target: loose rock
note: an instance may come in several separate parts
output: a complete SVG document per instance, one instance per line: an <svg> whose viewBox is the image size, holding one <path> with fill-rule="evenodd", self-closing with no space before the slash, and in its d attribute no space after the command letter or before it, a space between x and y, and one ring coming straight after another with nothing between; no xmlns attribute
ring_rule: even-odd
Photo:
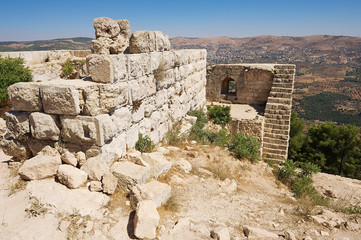
<svg viewBox="0 0 361 240"><path fill-rule="evenodd" d="M65 165L60 165L57 172L57 177L59 181L68 187L74 189L79 187L84 184L87 179L87 173L77 168L70 165L64 164Z"/></svg>
<svg viewBox="0 0 361 240"><path fill-rule="evenodd" d="M134 235L139 238L144 239L142 238L147 238L152 239L156 237L156 229L159 223L160 218L156 208L155 202L149 200L147 201L143 201L138 203L135 217L134 218Z"/></svg>
<svg viewBox="0 0 361 240"><path fill-rule="evenodd" d="M24 162L24 164L19 168L18 172L21 178L25 180L43 179L44 178L50 177L55 175L61 162L60 156L52 156L38 155Z"/></svg>

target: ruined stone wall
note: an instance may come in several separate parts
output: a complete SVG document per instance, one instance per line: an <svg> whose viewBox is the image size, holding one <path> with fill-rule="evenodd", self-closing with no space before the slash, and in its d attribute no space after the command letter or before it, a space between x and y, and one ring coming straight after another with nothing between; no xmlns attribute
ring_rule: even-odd
<svg viewBox="0 0 361 240"><path fill-rule="evenodd" d="M231 131L236 132L240 132L246 135L253 135L261 142L262 148L262 155L265 160L285 161L287 158L292 102L292 95L294 83L295 71L295 65L281 64L222 64L209 67L207 70L207 101L225 102L265 106L264 113L260 112L260 116L254 119L241 119L232 120ZM223 83L230 80L234 80L235 86L235 93L224 93L222 90L228 86Z"/></svg>
<svg viewBox="0 0 361 240"><path fill-rule="evenodd" d="M15 141L21 141L29 147L34 153L44 145L52 145L56 142L63 143L65 148L74 148L85 152L88 157L103 153L107 153L121 156L127 148L133 148L138 138L139 133L149 137L156 143L162 139L175 121L181 120L189 110L202 108L205 103L206 67L206 50L179 50L136 54L98 55L94 54L87 57L88 67L92 79L65 80L61 79L44 82L18 83L9 87L8 92L14 111L8 112L6 118L8 127L13 133Z"/></svg>

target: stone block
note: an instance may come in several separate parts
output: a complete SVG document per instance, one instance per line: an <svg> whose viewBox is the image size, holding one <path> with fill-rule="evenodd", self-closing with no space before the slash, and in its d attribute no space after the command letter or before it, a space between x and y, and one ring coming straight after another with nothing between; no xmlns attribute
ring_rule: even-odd
<svg viewBox="0 0 361 240"><path fill-rule="evenodd" d="M84 184L87 179L87 173L75 167L70 165L64 164L65 165L60 165L57 171L57 178L61 183L65 185L69 188L74 189L78 188Z"/></svg>
<svg viewBox="0 0 361 240"><path fill-rule="evenodd" d="M27 159L31 156L31 152L26 143L23 142L16 139L5 139L1 141L0 140L0 145L3 150L5 154L13 157L13 160L20 161L26 160Z"/></svg>
<svg viewBox="0 0 361 240"><path fill-rule="evenodd" d="M35 83L25 83L21 82L12 85L8 87L8 95L12 105L13 109L19 111L41 111L43 108L40 96L39 85L41 84Z"/></svg>
<svg viewBox="0 0 361 240"><path fill-rule="evenodd" d="M84 99L83 114L86 115L94 116L99 114L101 111L99 105L100 101L99 100L99 86L95 85L96 86L89 86L82 89L82 94Z"/></svg>
<svg viewBox="0 0 361 240"><path fill-rule="evenodd" d="M128 149L134 148L137 141L138 141L139 129L139 125L137 124L133 124L126 133L126 144Z"/></svg>
<svg viewBox="0 0 361 240"><path fill-rule="evenodd" d="M158 213L155 205L153 201L144 201L140 202L137 206L136 213L134 219L134 235L139 238L142 239L154 239L156 236L156 230L159 223L160 217Z"/></svg>
<svg viewBox="0 0 361 240"><path fill-rule="evenodd" d="M112 140L103 145L100 149L100 150L103 155L107 155L106 163L109 165L112 161L116 159L120 159L126 152L126 134L124 133L122 134L117 136L113 138L112 139Z"/></svg>
<svg viewBox="0 0 361 240"><path fill-rule="evenodd" d="M114 82L119 82L128 80L128 74L127 70L128 64L128 60L127 55L119 54L115 55L111 55L112 60L114 67Z"/></svg>
<svg viewBox="0 0 361 240"><path fill-rule="evenodd" d="M170 43L167 35L164 35L162 32L158 31L136 31L131 35L129 49L130 53L144 53L158 51L166 51L170 49Z"/></svg>
<svg viewBox="0 0 361 240"><path fill-rule="evenodd" d="M118 178L118 185L125 191L126 191L133 186L143 183L148 179L149 175L149 170L147 167L141 166L127 161L123 161L121 162L115 162L112 167L112 172L114 176Z"/></svg>
<svg viewBox="0 0 361 240"><path fill-rule="evenodd" d="M41 179L54 176L58 170L58 166L61 164L61 160L60 156L58 156L38 155L24 162L24 164L19 168L18 172L21 178L25 180L34 180Z"/></svg>
<svg viewBox="0 0 361 240"><path fill-rule="evenodd" d="M81 170L85 171L88 175L88 178L91 180L99 181L101 180L103 175L109 171L108 165L106 163L105 156L101 155L97 155L99 156L92 157L90 158L82 165Z"/></svg>
<svg viewBox="0 0 361 240"><path fill-rule="evenodd" d="M104 83L113 83L114 81L114 66L112 60L109 56L105 55L98 55L92 54L94 55L89 55L87 58L87 65L88 69L93 81L95 82Z"/></svg>
<svg viewBox="0 0 361 240"><path fill-rule="evenodd" d="M58 117L55 115L51 115L39 112L35 112L31 113L29 118L31 131L32 135L35 139L44 140L50 140L55 141L59 140L60 135L59 122Z"/></svg>
<svg viewBox="0 0 361 240"><path fill-rule="evenodd" d="M115 136L116 132L116 126L113 121L111 117L107 114L103 114L95 117L96 121L97 120L99 128L99 132L104 135L103 136L104 142L108 142L110 140Z"/></svg>
<svg viewBox="0 0 361 240"><path fill-rule="evenodd" d="M123 107L114 111L114 112L111 117L116 127L116 131L118 134L123 132L130 127L132 120L132 115L128 107Z"/></svg>
<svg viewBox="0 0 361 240"><path fill-rule="evenodd" d="M52 147L54 146L54 142L49 140L40 140L32 138L30 138L29 140L28 138L27 144L31 152L34 156L38 154L44 147L48 146Z"/></svg>
<svg viewBox="0 0 361 240"><path fill-rule="evenodd" d="M112 173L108 172L104 174L102 180L102 188L104 193L109 194L113 194L115 191L118 184L118 178L113 175Z"/></svg>
<svg viewBox="0 0 361 240"><path fill-rule="evenodd" d="M80 113L79 94L78 90L72 86L58 86L53 84L51 85L42 85L40 89L41 91L42 102L45 112L50 114L73 115L77 115Z"/></svg>
<svg viewBox="0 0 361 240"><path fill-rule="evenodd" d="M143 160L146 162L150 165L150 176L155 178L156 179L162 174L166 173L171 168L172 164L172 163L167 160L163 155L163 154L156 152L152 152L154 153L143 153L142 156Z"/></svg>
<svg viewBox="0 0 361 240"><path fill-rule="evenodd" d="M213 239L220 240L229 240L231 239L227 228L223 227L218 227L214 229L211 232L211 236Z"/></svg>
<svg viewBox="0 0 361 240"><path fill-rule="evenodd" d="M30 133L29 120L29 114L28 112L14 111L10 111L5 113L4 119L6 120L6 126L9 130L14 136L17 139Z"/></svg>
<svg viewBox="0 0 361 240"><path fill-rule="evenodd" d="M272 232L270 232L264 229L257 228L246 226L243 229L243 231L246 237L251 239L258 239L262 238L267 239L279 239L279 236L276 234Z"/></svg>
<svg viewBox="0 0 361 240"><path fill-rule="evenodd" d="M78 160L74 154L68 151L65 151L61 156L62 163L63 162L67 164L69 164L73 166L77 166Z"/></svg>
<svg viewBox="0 0 361 240"><path fill-rule="evenodd" d="M99 181L91 181L89 184L89 190L92 192L98 192L102 191L102 183Z"/></svg>
<svg viewBox="0 0 361 240"><path fill-rule="evenodd" d="M125 82L119 82L121 83L99 85L99 108L101 109L102 113L107 113L115 109L121 105L126 103L127 102L128 90L128 84Z"/></svg>
<svg viewBox="0 0 361 240"><path fill-rule="evenodd" d="M140 202L144 200L152 200L155 204L157 208L162 204L166 203L169 198L171 194L171 187L167 184L156 181L152 181L144 184L139 184L131 188L131 192L130 197L131 200L133 205L135 206Z"/></svg>

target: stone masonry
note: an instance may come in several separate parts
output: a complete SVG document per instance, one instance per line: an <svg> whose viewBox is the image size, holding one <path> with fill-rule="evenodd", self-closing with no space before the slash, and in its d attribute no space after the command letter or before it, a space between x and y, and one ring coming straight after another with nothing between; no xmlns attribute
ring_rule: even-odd
<svg viewBox="0 0 361 240"><path fill-rule="evenodd" d="M258 113L253 119L243 119L240 117L236 119L232 119L230 132L240 132L246 135L252 135L261 142L261 154L265 160L281 161L285 161L287 158L292 102L292 96L295 72L295 65L281 64L221 64L212 66L207 69L207 100L213 102L219 102L237 104L257 105Z"/></svg>
<svg viewBox="0 0 361 240"><path fill-rule="evenodd" d="M137 39L133 41L138 46L156 46L147 49L143 52L134 54L91 54L87 56L87 65L90 77L82 79L68 80L60 79L42 82L18 83L8 87L8 93L14 110L6 113L7 124L13 136L7 139L8 145L23 149L22 157L30 155L24 153L25 149L35 154L44 146L48 145L53 146L57 144L73 152L83 151L88 158L100 154L109 154L116 158L121 156L129 149L134 147L138 139L139 134L150 137L153 142L159 143L175 122L182 120L190 110L203 108L206 101L205 95L206 75L206 50L169 50L165 48L160 48L159 42L169 42L168 37L158 32L148 32L142 31L140 35L135 32ZM104 31L108 31L106 26L100 24ZM133 39L130 35L121 35ZM153 34L153 38L146 37ZM125 41L132 45L132 41ZM100 20L95 21L99 25Z"/></svg>

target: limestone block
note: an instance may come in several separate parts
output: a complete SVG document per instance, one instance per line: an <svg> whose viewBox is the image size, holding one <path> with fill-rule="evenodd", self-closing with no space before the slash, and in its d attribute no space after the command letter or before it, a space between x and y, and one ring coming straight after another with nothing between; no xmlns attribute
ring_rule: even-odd
<svg viewBox="0 0 361 240"><path fill-rule="evenodd" d="M5 112L5 114L4 118L6 121L6 126L9 130L14 136L14 137L18 139L20 137L26 135L30 133L29 120L29 113L27 112L13 111L8 111L10 112Z"/></svg>
<svg viewBox="0 0 361 240"><path fill-rule="evenodd" d="M39 112L34 112L32 113L31 113L29 118L31 131L33 137L40 140L51 140L55 141L59 140L60 134L60 130L58 126L59 122L59 121L55 115L51 115Z"/></svg>
<svg viewBox="0 0 361 240"><path fill-rule="evenodd" d="M223 227L219 227L215 228L215 229L211 231L211 236L213 239L220 240L229 240L231 239L227 228Z"/></svg>
<svg viewBox="0 0 361 240"><path fill-rule="evenodd" d="M129 47L129 52L132 53L142 53L158 51L168 51L170 48L170 43L167 35L164 35L162 32L158 31L136 31L131 35Z"/></svg>
<svg viewBox="0 0 361 240"><path fill-rule="evenodd" d="M167 160L163 155L163 154L156 152L152 152L154 153L143 153L142 156L143 160L146 162L150 165L150 176L155 178L156 179L162 174L166 173L171 168L172 164L172 163Z"/></svg>
<svg viewBox="0 0 361 240"><path fill-rule="evenodd" d="M99 181L91 181L89 184L89 190L92 192L98 192L102 191L102 183Z"/></svg>
<svg viewBox="0 0 361 240"><path fill-rule="evenodd" d="M1 141L0 140L0 145L6 155L12 156L14 160L20 161L28 159L31 156L31 152L27 145L22 141L21 141L14 139L5 139Z"/></svg>
<svg viewBox="0 0 361 240"><path fill-rule="evenodd" d="M114 82L125 81L128 79L128 74L127 69L128 63L128 59L127 55L122 54L118 54L116 55L112 55L110 56L112 60L114 67Z"/></svg>
<svg viewBox="0 0 361 240"><path fill-rule="evenodd" d="M112 171L113 175L117 177L119 180L118 184L125 192L129 188L138 184L144 183L148 178L149 176L149 169L146 167L135 164L127 161L122 161L124 162L115 162L112 167Z"/></svg>
<svg viewBox="0 0 361 240"><path fill-rule="evenodd" d="M87 160L80 169L84 171L88 174L88 178L91 180L101 181L103 175L109 170L108 165L107 165L103 155L97 155L99 156L92 157L88 159Z"/></svg>
<svg viewBox="0 0 361 240"><path fill-rule="evenodd" d="M116 188L118 184L118 178L113 175L112 173L108 172L104 174L102 180L102 188L104 193L108 194L112 194L114 193Z"/></svg>
<svg viewBox="0 0 361 240"><path fill-rule="evenodd" d="M138 202L136 213L134 219L134 235L139 238L142 239L146 238L149 239L154 239L156 236L156 229L159 223L160 217L158 213L155 205L153 201L143 201L139 203Z"/></svg>
<svg viewBox="0 0 361 240"><path fill-rule="evenodd" d="M175 68L176 67L178 67L182 65L188 64L188 57L186 52L183 51L185 50L173 50L171 51L174 55Z"/></svg>
<svg viewBox="0 0 361 240"><path fill-rule="evenodd" d="M99 17L101 18L96 18L93 20L93 24L95 31L96 38L102 37L113 38L119 35L120 31L120 27L117 21L111 19L106 17Z"/></svg>
<svg viewBox="0 0 361 240"><path fill-rule="evenodd" d="M150 55L149 64L151 73L154 73L156 69L158 69L160 65L163 54L162 52L151 52Z"/></svg>
<svg viewBox="0 0 361 240"><path fill-rule="evenodd" d="M69 164L73 166L77 166L78 160L75 155L68 151L65 151L61 156L62 163L63 162L67 164Z"/></svg>
<svg viewBox="0 0 361 240"><path fill-rule="evenodd" d="M133 205L135 206L140 202L144 200L152 200L155 204L157 208L162 204L166 203L169 198L171 194L171 188L169 185L153 180L153 181L143 184L139 184L133 187L132 186L130 197L131 195L131 200Z"/></svg>
<svg viewBox="0 0 361 240"><path fill-rule="evenodd" d="M54 142L50 140L40 140L32 138L30 138L27 142L29 149L33 155L34 156L38 154L44 147L48 146L52 147L54 146Z"/></svg>
<svg viewBox="0 0 361 240"><path fill-rule="evenodd" d="M272 232L270 232L264 229L257 228L246 226L244 226L243 231L246 237L249 238L256 238L254 239L260 238L275 239L279 239L279 236L276 234Z"/></svg>
<svg viewBox="0 0 361 240"><path fill-rule="evenodd" d="M102 54L100 55L109 54L110 52L110 46L113 41L111 39L104 37L99 37L98 39L94 40L91 41L91 52L94 54Z"/></svg>
<svg viewBox="0 0 361 240"><path fill-rule="evenodd" d="M13 109L19 111L41 111L43 108L40 96L39 85L38 83L25 83L21 82L12 85L8 87L8 95L12 105Z"/></svg>
<svg viewBox="0 0 361 240"><path fill-rule="evenodd" d="M103 113L107 113L113 110L123 104L127 102L128 88L128 86L126 82L119 82L121 83L99 85L99 106L101 110Z"/></svg>
<svg viewBox="0 0 361 240"><path fill-rule="evenodd" d="M175 167L185 172L185 173L189 173L192 169L192 167L191 163L183 158L180 158L173 161L174 168Z"/></svg>
<svg viewBox="0 0 361 240"><path fill-rule="evenodd" d="M139 106L135 106L134 104L134 109L132 113L132 119L133 123L137 123L143 119L144 117L145 108L145 104L143 103L142 102Z"/></svg>
<svg viewBox="0 0 361 240"><path fill-rule="evenodd" d="M95 118L98 122L99 128L99 132L103 134L104 143L110 140L115 136L116 132L116 126L113 121L111 117L107 114L103 114L95 117Z"/></svg>
<svg viewBox="0 0 361 240"><path fill-rule="evenodd" d="M87 65L88 69L93 81L95 82L106 83L113 83L114 81L114 69L113 62L109 56L107 55L89 55L87 58Z"/></svg>
<svg viewBox="0 0 361 240"><path fill-rule="evenodd" d="M75 87L71 86L58 86L53 84L51 85L42 85L40 91L41 89L42 104L46 113L54 114L71 115L76 115L80 113L79 97L79 93Z"/></svg>
<svg viewBox="0 0 361 240"><path fill-rule="evenodd" d="M150 56L147 54L131 54L129 55L128 56L128 66L129 78L135 79L150 73L151 66L149 64L150 60Z"/></svg>
<svg viewBox="0 0 361 240"><path fill-rule="evenodd" d="M87 173L75 167L70 165L64 164L65 165L60 165L57 171L57 178L61 183L65 185L69 188L74 189L78 188L82 185L84 184L87 179Z"/></svg>
<svg viewBox="0 0 361 240"><path fill-rule="evenodd" d="M129 39L127 39L123 36L122 35L118 35L118 36L114 38L112 42L110 43L109 50L111 54L121 54L128 48L129 44Z"/></svg>
<svg viewBox="0 0 361 240"><path fill-rule="evenodd" d="M60 156L54 156L38 155L24 162L24 164L19 168L18 172L21 178L25 180L30 180L41 179L53 176L55 175L61 162Z"/></svg>
<svg viewBox="0 0 361 240"><path fill-rule="evenodd" d="M100 111L99 106L99 86L89 86L84 88L83 89L82 94L84 98L83 114L86 115L94 116L99 114Z"/></svg>
<svg viewBox="0 0 361 240"><path fill-rule="evenodd" d="M125 130L129 128L132 121L132 116L130 111L128 107L123 107L114 111L114 112L111 117L116 127L116 131L117 133L121 133L125 131Z"/></svg>
<svg viewBox="0 0 361 240"><path fill-rule="evenodd" d="M137 124L133 124L126 133L126 144L128 149L134 148L137 141L138 141L139 129L139 125Z"/></svg>
<svg viewBox="0 0 361 240"><path fill-rule="evenodd" d="M120 28L120 35L124 36L125 38L129 39L131 35L131 27L129 21L125 19L120 19L122 20L115 20L118 24Z"/></svg>
<svg viewBox="0 0 361 240"><path fill-rule="evenodd" d="M45 146L43 149L40 149L42 150L37 153L37 155L54 156L55 156L59 157L60 155L57 149L54 148L50 146Z"/></svg>
<svg viewBox="0 0 361 240"><path fill-rule="evenodd" d="M85 153L81 151L79 151L74 155L76 156L79 167L81 167L86 161L87 160L86 157Z"/></svg>

